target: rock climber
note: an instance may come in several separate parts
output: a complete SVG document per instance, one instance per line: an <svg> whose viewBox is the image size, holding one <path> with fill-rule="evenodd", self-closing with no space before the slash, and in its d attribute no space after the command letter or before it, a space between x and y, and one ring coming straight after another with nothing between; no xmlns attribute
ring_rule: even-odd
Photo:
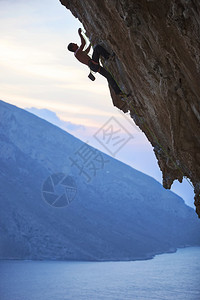
<svg viewBox="0 0 200 300"><path fill-rule="evenodd" d="M81 43L80 47L76 44L71 42L68 46L68 50L72 52L74 52L75 57L82 63L88 66L89 66L90 70L94 72L98 72L99 73L106 78L109 84L112 88L114 90L115 94L120 96L123 97L125 95L118 86L116 82L111 75L106 69L101 66L99 62L100 56L102 56L107 60L112 57L114 56L114 54L112 55L105 49L100 45L95 45L91 59L89 55L88 54L91 48L91 44L88 46L86 50L83 50L86 44L86 42L82 34L82 30L79 27L78 32L78 33L81 39ZM96 79L95 78L91 73L88 77L92 80Z"/></svg>

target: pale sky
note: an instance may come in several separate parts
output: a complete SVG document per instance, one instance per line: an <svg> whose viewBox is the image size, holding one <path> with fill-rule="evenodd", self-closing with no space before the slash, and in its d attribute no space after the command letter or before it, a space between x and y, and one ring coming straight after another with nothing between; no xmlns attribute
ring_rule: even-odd
<svg viewBox="0 0 200 300"><path fill-rule="evenodd" d="M52 121L51 111L55 113L59 123L64 125L60 126L75 136L108 154L107 150L94 138L94 134L110 120L116 120L126 130L120 134L125 137L129 132L132 137L117 153L114 157L151 176L160 182L162 176L156 161L151 145L126 113L126 116L113 106L106 80L98 74L94 83L88 79L89 69L78 62L66 48L67 44L72 41L81 44L77 31L82 26L58 0L0 0L0 30L1 34L0 57L0 78L1 82L0 89L0 99L9 103L25 109L30 108L36 108L35 112L43 117L41 109L47 109L46 119ZM188 205L193 206L193 192L191 187L185 179L182 185L176 181L172 189L184 199ZM72 126L66 126L69 121Z"/></svg>

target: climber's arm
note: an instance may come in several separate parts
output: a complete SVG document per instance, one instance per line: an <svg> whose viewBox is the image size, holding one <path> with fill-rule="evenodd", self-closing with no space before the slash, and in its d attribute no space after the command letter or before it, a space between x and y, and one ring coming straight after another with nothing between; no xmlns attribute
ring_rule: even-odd
<svg viewBox="0 0 200 300"><path fill-rule="evenodd" d="M90 50L92 45L90 43L89 45L85 51L83 51L87 54L88 54Z"/></svg>
<svg viewBox="0 0 200 300"><path fill-rule="evenodd" d="M81 28L79 28L78 31L78 33L81 39L81 47L80 45L79 50L83 51L84 48L86 44L86 42L83 36L82 37Z"/></svg>

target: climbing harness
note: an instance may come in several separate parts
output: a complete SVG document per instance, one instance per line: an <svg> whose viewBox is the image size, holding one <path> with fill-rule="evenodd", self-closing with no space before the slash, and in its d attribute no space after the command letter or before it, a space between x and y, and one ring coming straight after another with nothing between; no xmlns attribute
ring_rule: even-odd
<svg viewBox="0 0 200 300"><path fill-rule="evenodd" d="M101 67L100 64L91 59L90 60L88 65L90 69L90 74L89 72L88 78L92 80L93 82L95 79L95 75L94 77L93 73L99 72ZM93 64L94 66L91 65Z"/></svg>

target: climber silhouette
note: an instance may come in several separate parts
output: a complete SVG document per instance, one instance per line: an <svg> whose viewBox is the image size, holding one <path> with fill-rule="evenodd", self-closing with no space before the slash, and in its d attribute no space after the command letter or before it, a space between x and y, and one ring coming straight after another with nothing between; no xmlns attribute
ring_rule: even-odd
<svg viewBox="0 0 200 300"><path fill-rule="evenodd" d="M86 42L82 34L81 28L78 28L78 33L81 39L81 44L80 48L77 44L71 42L68 46L68 50L72 52L74 52L75 57L82 63L88 66L89 66L90 70L94 72L98 72L99 73L106 78L108 82L114 91L116 95L118 95L124 98L124 94L118 86L116 82L111 75L106 69L101 66L99 62L100 56L103 56L106 60L113 56L105 49L100 45L95 45L91 59L89 55L88 54L91 48L91 44L88 46L86 50L83 50L86 44ZM95 78L91 73L88 77L92 80L96 79Z"/></svg>

